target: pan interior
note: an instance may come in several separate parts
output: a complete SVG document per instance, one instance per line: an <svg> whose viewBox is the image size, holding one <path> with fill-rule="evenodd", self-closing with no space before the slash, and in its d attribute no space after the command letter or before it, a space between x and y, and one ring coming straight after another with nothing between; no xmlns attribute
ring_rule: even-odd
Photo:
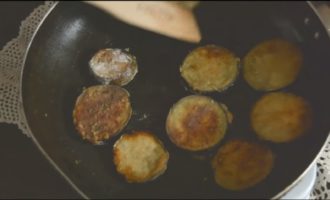
<svg viewBox="0 0 330 200"><path fill-rule="evenodd" d="M90 198L117 198L121 197L150 198L233 198L246 197L271 198L283 190L301 175L314 159L324 143L329 129L329 94L324 88L330 84L329 74L330 41L325 30L306 2L203 2L194 10L200 26L203 38L200 44L191 44L164 37L138 28L127 25L94 8L79 2L60 2L48 16L35 36L26 59L22 84L24 110L30 129L42 148L73 183ZM315 113L313 129L307 136L289 144L279 144L265 143L275 152L276 160L272 173L261 183L250 189L238 192L232 192L218 187L214 181L210 161L215 152L223 143L232 138L245 138L258 141L249 124L249 114L253 103L265 93L255 91L247 85L240 74L234 86L223 92L205 94L227 105L234 115L234 120L225 137L216 147L208 151L193 153L179 149L171 143L165 132L165 121L170 107L182 97L193 94L180 75L179 68L184 58L192 49L202 45L213 44L228 48L242 58L253 46L262 41L274 37L282 37L297 44L304 53L304 66L297 80L291 85L280 91L288 91L302 96L310 102ZM100 84L88 71L88 61L98 49L111 48L129 48L131 53L137 57L139 71L134 80L124 87L130 93L133 110L133 115L127 126L121 133L125 133L137 130L147 130L153 132L163 141L170 154L167 172L154 181L143 184L127 184L124 179L115 172L112 154L112 146L121 134L111 140L106 145L94 146L81 140L73 126L72 113L76 98L84 87ZM304 23L304 18L309 18L309 24ZM315 39L315 32L319 32L319 37Z"/></svg>

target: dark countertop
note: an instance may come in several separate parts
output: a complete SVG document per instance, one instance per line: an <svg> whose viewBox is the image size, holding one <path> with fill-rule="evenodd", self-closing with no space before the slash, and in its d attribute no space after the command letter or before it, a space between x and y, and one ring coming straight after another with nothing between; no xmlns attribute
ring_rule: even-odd
<svg viewBox="0 0 330 200"><path fill-rule="evenodd" d="M0 123L0 131L1 135L0 146L0 156L1 160L0 171L0 199L15 198L29 198L33 199L38 198L50 198L54 199L63 198L81 198L43 156L31 139L21 133L21 132L15 125L11 125ZM19 26L22 20L26 18L33 9L44 2L30 2L9 1L5 2L0 2L0 46L1 48L9 41L18 35Z"/></svg>

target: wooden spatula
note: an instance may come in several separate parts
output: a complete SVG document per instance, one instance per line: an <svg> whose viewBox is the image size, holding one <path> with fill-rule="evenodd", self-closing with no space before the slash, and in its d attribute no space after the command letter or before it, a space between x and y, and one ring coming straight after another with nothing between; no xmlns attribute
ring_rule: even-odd
<svg viewBox="0 0 330 200"><path fill-rule="evenodd" d="M177 2L155 1L84 1L87 3L105 11L111 14L115 17L129 24L151 31L170 37L189 42L197 43L201 40L201 36L199 28L192 11L192 7L197 4L188 2L183 3Z"/></svg>

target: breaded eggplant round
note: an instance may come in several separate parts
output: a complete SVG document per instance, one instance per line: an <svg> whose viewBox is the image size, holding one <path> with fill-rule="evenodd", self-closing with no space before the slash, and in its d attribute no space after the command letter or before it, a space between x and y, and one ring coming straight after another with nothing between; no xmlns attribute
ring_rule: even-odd
<svg viewBox="0 0 330 200"><path fill-rule="evenodd" d="M109 139L115 135L123 129L129 120L131 116L132 110L129 98L129 93L124 89L118 86L110 85L99 85L95 86L92 86L84 90L77 99L75 105L73 113L73 118L75 126L82 138L85 139L94 144L101 144L105 140Z"/></svg>
<svg viewBox="0 0 330 200"><path fill-rule="evenodd" d="M148 181L154 180L165 172L167 168L167 163L169 159L169 153L164 147L161 141L157 137L150 133L145 131L140 131L130 134L126 134L121 136L119 140L115 143L113 151L114 155L114 161L116 168L117 172L123 175L128 182L133 183L142 183Z"/></svg>
<svg viewBox="0 0 330 200"><path fill-rule="evenodd" d="M132 55L127 52L120 49L112 49L108 48L106 49L102 49L97 52L92 58L89 62L90 69L97 78L106 84L113 84L122 86L125 85L131 81L137 73L138 69L136 60L135 56Z"/></svg>
<svg viewBox="0 0 330 200"><path fill-rule="evenodd" d="M311 126L311 109L309 105L303 98L290 93L280 92L273 92L263 96L257 101L252 110L251 115L251 124L254 130L258 136L262 139L278 143L283 142L289 142L298 138L304 134Z"/></svg>
<svg viewBox="0 0 330 200"><path fill-rule="evenodd" d="M232 119L232 115L229 120L227 117L228 109L221 106L223 105L216 102L211 98L200 95L192 95L183 98L173 105L168 114L166 124L166 131L171 141L177 146L186 150L195 151L204 150L214 146L223 138L226 132L228 124L228 121Z"/></svg>
<svg viewBox="0 0 330 200"><path fill-rule="evenodd" d="M265 146L258 143L247 141L240 139L235 139L230 141L229 141L220 147L218 151L212 160L212 165L214 172L214 177L217 184L225 189L237 191L246 189L252 187L266 178L271 171L273 166L274 160L274 156L271 150Z"/></svg>
<svg viewBox="0 0 330 200"><path fill-rule="evenodd" d="M271 91L286 87L295 81L298 75L302 65L303 61L303 57L301 52L298 47L291 43L282 39L272 39L261 43L256 46L248 52L243 61L243 75L245 79L250 86L256 90L265 91Z"/></svg>
<svg viewBox="0 0 330 200"><path fill-rule="evenodd" d="M201 92L222 91L229 87L235 80L239 72L238 68L239 60L232 52L225 48L212 45L207 45L195 49L187 55L180 69L181 75L185 80L193 89Z"/></svg>

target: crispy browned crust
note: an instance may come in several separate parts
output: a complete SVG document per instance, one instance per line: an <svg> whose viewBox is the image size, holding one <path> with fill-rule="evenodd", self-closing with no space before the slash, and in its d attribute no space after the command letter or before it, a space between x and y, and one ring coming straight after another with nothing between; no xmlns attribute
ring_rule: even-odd
<svg viewBox="0 0 330 200"><path fill-rule="evenodd" d="M212 161L212 166L214 170L214 177L217 184L222 187L229 190L236 190L234 191L243 190L252 187L266 178L271 171L273 166L274 160L274 156L271 150L265 146L257 143L241 140L243 139L236 139L230 141L226 143L219 149L217 153L214 157Z"/></svg>
<svg viewBox="0 0 330 200"><path fill-rule="evenodd" d="M252 110L251 115L251 123L253 128L256 133L260 138L274 142L289 142L294 140L300 137L311 127L312 119L311 114L312 116L310 105L301 97L297 96L293 94L281 92L274 92L265 95L258 100Z"/></svg>
<svg viewBox="0 0 330 200"><path fill-rule="evenodd" d="M276 90L287 86L296 80L297 77L303 62L303 57L301 51L293 44L289 42L282 39L270 39L272 40L265 41L259 44L249 51L245 57L243 61L243 75L248 84L253 88L257 90L261 90L268 91Z"/></svg>
<svg viewBox="0 0 330 200"><path fill-rule="evenodd" d="M133 183L141 183L153 180L160 176L166 171L167 167L167 163L169 159L169 153L164 147L161 141L151 133L144 131L140 131L130 134L122 135L120 139L116 142L113 149L114 157L114 161L116 168L117 172L123 175L128 182Z"/></svg>
<svg viewBox="0 0 330 200"><path fill-rule="evenodd" d="M191 87L195 90L206 92L213 91L223 91L233 83L236 78L238 74L238 65L239 59L231 52L227 49L213 45L207 45L195 49L187 55L180 69L181 75Z"/></svg>
<svg viewBox="0 0 330 200"><path fill-rule="evenodd" d="M99 85L97 86L93 86L86 89L82 93L77 99L73 113L73 118L75 126L82 138L85 139L94 144L98 144L112 137L122 130L129 120L131 115L132 109L130 103L129 96L128 92L124 89L118 86L108 85Z"/></svg>
<svg viewBox="0 0 330 200"><path fill-rule="evenodd" d="M205 96L197 95L192 95L183 98L176 103L171 109L168 115L166 123L166 129L171 141L179 147L184 149L193 151L204 150L209 148L217 144L224 136L227 129L227 120L226 113L220 105L220 104L214 101L210 98Z"/></svg>

